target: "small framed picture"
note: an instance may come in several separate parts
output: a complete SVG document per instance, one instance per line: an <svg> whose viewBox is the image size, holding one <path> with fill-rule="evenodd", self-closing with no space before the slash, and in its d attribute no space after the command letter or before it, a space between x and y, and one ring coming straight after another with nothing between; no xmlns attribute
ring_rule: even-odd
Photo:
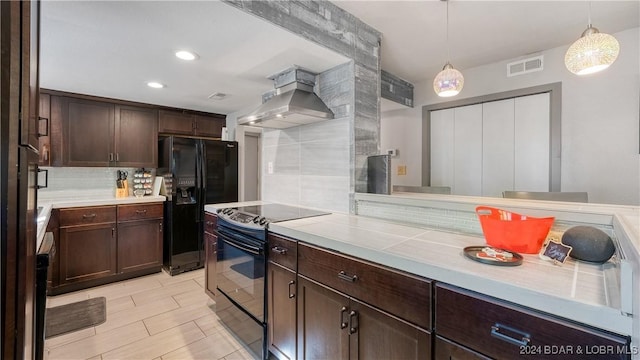
<svg viewBox="0 0 640 360"><path fill-rule="evenodd" d="M553 240L549 240L544 246L540 254L541 259L550 260L557 264L562 264L566 261L569 256L570 252L572 251L572 247Z"/></svg>

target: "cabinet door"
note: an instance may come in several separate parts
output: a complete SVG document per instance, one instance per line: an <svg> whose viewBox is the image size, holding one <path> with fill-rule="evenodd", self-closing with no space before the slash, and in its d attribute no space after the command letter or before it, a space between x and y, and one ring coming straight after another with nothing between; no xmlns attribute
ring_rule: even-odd
<svg viewBox="0 0 640 360"><path fill-rule="evenodd" d="M268 262L268 279L267 302L269 318L268 323L268 344L269 350L281 360L291 360L296 359L296 273L271 262Z"/></svg>
<svg viewBox="0 0 640 360"><path fill-rule="evenodd" d="M480 196L482 191L481 182L482 178L482 104L477 104L455 108L454 139L454 183L451 194L462 195Z"/></svg>
<svg viewBox="0 0 640 360"><path fill-rule="evenodd" d="M70 166L110 166L110 159L113 155L114 115L114 105L107 103L81 99L62 97L63 148L63 165Z"/></svg>
<svg viewBox="0 0 640 360"><path fill-rule="evenodd" d="M349 299L343 295L298 275L298 312L298 359L348 359L349 355L348 312Z"/></svg>
<svg viewBox="0 0 640 360"><path fill-rule="evenodd" d="M211 137L220 138L222 133L222 129L226 124L226 118L223 116L211 116L195 115L195 127L196 135L206 137Z"/></svg>
<svg viewBox="0 0 640 360"><path fill-rule="evenodd" d="M23 18L22 25L22 73L22 88L26 90L21 91L21 105L22 103L20 122L20 145L28 146L34 150L37 150L39 145L38 136L38 118L39 102L38 98L39 90L39 46L40 2L35 1L22 3Z"/></svg>
<svg viewBox="0 0 640 360"><path fill-rule="evenodd" d="M59 284L67 284L109 276L116 273L116 223L107 223L104 224L68 227L62 227L59 231L59 251L58 255L59 265Z"/></svg>
<svg viewBox="0 0 640 360"><path fill-rule="evenodd" d="M431 337L430 333L384 312L353 299L351 299L348 328L350 333L350 359L388 359L423 360L431 358ZM418 312L422 310L414 309Z"/></svg>
<svg viewBox="0 0 640 360"><path fill-rule="evenodd" d="M117 249L118 273L123 273L152 268L156 268L160 269L162 265L162 220L158 219L153 220L135 221L118 223L118 244Z"/></svg>
<svg viewBox="0 0 640 360"><path fill-rule="evenodd" d="M482 133L482 196L501 197L503 191L514 189L514 99L507 99L505 100L483 103Z"/></svg>
<svg viewBox="0 0 640 360"><path fill-rule="evenodd" d="M157 131L158 117L156 109L154 109L120 105L116 107L115 132L115 149L117 166L122 167L157 167Z"/></svg>
<svg viewBox="0 0 640 360"><path fill-rule="evenodd" d="M51 124L50 111L50 101L51 99L49 94L40 93L39 98L39 116L41 120L38 124L38 131L39 135L38 139L39 145L39 166L50 166L51 154L50 131Z"/></svg>
<svg viewBox="0 0 640 360"><path fill-rule="evenodd" d="M158 131L161 133L183 135L194 135L195 123L193 114L167 110L160 110L158 114Z"/></svg>
<svg viewBox="0 0 640 360"><path fill-rule="evenodd" d="M216 278L217 252L217 236L211 233L205 232L204 237L206 249L205 278L205 282L206 284L205 291L211 298L215 300Z"/></svg>

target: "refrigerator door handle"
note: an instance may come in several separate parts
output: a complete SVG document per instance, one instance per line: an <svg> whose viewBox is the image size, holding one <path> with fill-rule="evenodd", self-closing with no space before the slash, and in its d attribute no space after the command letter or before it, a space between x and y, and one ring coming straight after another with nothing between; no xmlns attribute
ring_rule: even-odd
<svg viewBox="0 0 640 360"><path fill-rule="evenodd" d="M202 202L202 175L201 177L202 171L202 141L197 139L196 144L196 170L195 199L198 205L198 209L196 211L196 223L201 221L203 205Z"/></svg>

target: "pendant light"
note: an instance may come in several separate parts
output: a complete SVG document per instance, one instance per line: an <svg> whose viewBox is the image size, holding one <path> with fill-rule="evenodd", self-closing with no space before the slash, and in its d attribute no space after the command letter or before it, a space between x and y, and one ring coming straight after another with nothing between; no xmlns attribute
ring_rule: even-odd
<svg viewBox="0 0 640 360"><path fill-rule="evenodd" d="M439 97L449 97L457 95L462 90L464 83L464 78L461 72L454 68L449 61L449 4L448 0L442 0L446 2L446 35L447 57L447 61L443 68L443 70L437 74L434 80L433 85L434 90Z"/></svg>
<svg viewBox="0 0 640 360"><path fill-rule="evenodd" d="M602 33L591 24L591 2L589 2L588 25L586 30L582 33L581 37L570 46L565 55L565 64L568 70L577 75L585 75L601 71L607 68L616 60L620 50L618 41L611 35Z"/></svg>

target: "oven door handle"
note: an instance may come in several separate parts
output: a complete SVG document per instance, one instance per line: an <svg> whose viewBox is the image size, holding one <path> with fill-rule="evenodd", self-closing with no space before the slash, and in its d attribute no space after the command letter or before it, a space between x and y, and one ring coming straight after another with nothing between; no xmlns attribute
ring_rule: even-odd
<svg viewBox="0 0 640 360"><path fill-rule="evenodd" d="M218 235L221 237L222 241L230 245L231 246L235 247L252 254L255 255L262 255L263 251L260 247L253 246L239 242L225 235L219 233Z"/></svg>

